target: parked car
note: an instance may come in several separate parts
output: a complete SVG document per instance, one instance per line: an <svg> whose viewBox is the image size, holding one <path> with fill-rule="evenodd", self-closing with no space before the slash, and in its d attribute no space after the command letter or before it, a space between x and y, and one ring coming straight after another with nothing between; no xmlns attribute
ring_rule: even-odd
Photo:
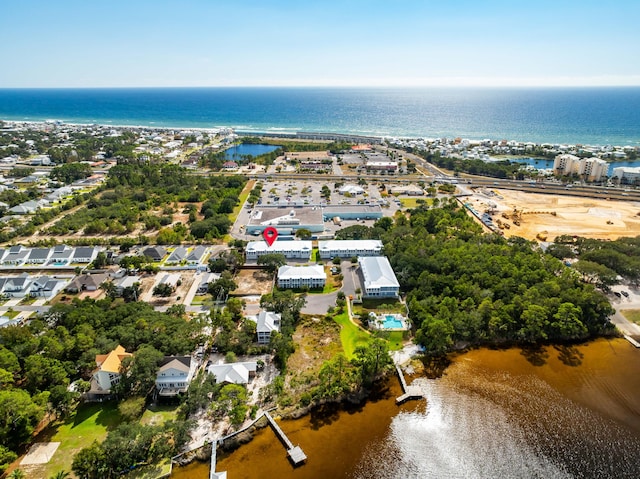
<svg viewBox="0 0 640 479"><path fill-rule="evenodd" d="M626 291L621 291L621 293L624 297L628 298L629 297L629 293Z"/></svg>
<svg viewBox="0 0 640 479"><path fill-rule="evenodd" d="M619 298L621 298L621 294L620 292L614 291L614 294Z"/></svg>

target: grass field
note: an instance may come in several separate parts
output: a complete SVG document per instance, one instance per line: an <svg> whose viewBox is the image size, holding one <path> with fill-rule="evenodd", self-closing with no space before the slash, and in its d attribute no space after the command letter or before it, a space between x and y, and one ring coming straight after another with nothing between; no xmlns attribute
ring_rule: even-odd
<svg viewBox="0 0 640 479"><path fill-rule="evenodd" d="M365 345L371 341L371 335L361 329L350 321L347 312L342 313L342 314L334 316L334 320L341 326L340 337L345 356L349 359L353 359L355 349L360 345Z"/></svg>
<svg viewBox="0 0 640 479"><path fill-rule="evenodd" d="M624 317L630 321L639 325L640 325L640 310L622 310L620 311L624 316Z"/></svg>
<svg viewBox="0 0 640 479"><path fill-rule="evenodd" d="M74 455L81 449L90 445L95 441L100 442L104 440L109 430L115 427L121 423L121 417L115 402L107 403L94 403L82 405L74 415L62 422L57 423L51 426L38 438L38 442L61 442L59 447L49 462L41 466L33 466L35 474L30 473L28 477L49 477L62 470L70 471Z"/></svg>
<svg viewBox="0 0 640 479"><path fill-rule="evenodd" d="M177 406L157 405L153 406L150 406L146 409L139 422L144 425L159 425L163 424L167 421L175 420L177 415Z"/></svg>
<svg viewBox="0 0 640 479"><path fill-rule="evenodd" d="M400 201L403 208L415 208L421 204L425 204L430 205L432 202L432 200L418 197L412 198L414 197L410 198L399 198Z"/></svg>

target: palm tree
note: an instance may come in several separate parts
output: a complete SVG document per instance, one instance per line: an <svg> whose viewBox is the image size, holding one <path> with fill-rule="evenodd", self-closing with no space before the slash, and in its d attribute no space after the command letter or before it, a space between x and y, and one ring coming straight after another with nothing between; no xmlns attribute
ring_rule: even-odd
<svg viewBox="0 0 640 479"><path fill-rule="evenodd" d="M69 472L62 470L61 470L49 478L50 479L68 479L71 477Z"/></svg>
<svg viewBox="0 0 640 479"><path fill-rule="evenodd" d="M20 469L15 469L15 470L11 472L8 476L8 479L25 479L25 473Z"/></svg>

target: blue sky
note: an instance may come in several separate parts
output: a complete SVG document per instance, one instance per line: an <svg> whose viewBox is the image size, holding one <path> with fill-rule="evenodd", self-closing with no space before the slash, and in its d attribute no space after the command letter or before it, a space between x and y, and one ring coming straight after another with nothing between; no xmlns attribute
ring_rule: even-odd
<svg viewBox="0 0 640 479"><path fill-rule="evenodd" d="M541 86L640 85L640 51L640 2L615 0L500 1L426 0L295 0L184 0L178 1L0 0L0 59L0 87L237 86Z"/></svg>

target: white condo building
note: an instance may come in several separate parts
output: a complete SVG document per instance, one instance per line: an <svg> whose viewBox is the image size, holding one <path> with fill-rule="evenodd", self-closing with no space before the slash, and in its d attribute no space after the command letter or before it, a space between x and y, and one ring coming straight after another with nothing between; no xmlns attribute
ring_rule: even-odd
<svg viewBox="0 0 640 479"><path fill-rule="evenodd" d="M360 267L360 273L363 287L362 290L363 298L372 297L376 298L385 297L398 297L399 293L399 283L391 266L387 258L379 256L373 256L369 257L361 257L357 259Z"/></svg>
<svg viewBox="0 0 640 479"><path fill-rule="evenodd" d="M632 184L640 182L640 167L618 167L613 169L612 178L617 178L621 183L628 184Z"/></svg>
<svg viewBox="0 0 640 479"><path fill-rule="evenodd" d="M248 243L245 249L246 260L256 260L261 256L265 254L277 253L282 254L288 259L299 259L310 260L312 251L312 241L276 241L270 246L264 241L253 241Z"/></svg>
<svg viewBox="0 0 640 479"><path fill-rule="evenodd" d="M365 256L377 256L382 253L383 243L379 240L331 240L327 241L319 241L319 254L322 259L331 259L335 257L346 258Z"/></svg>
<svg viewBox="0 0 640 479"><path fill-rule="evenodd" d="M279 288L283 288L292 289L304 287L315 288L323 288L326 281L326 274L322 265L298 266L299 267L285 265L278 268L278 275L277 284Z"/></svg>
<svg viewBox="0 0 640 479"><path fill-rule="evenodd" d="M607 176L608 166L608 162L596 157L582 159L574 155L568 154L562 154L555 157L553 169L555 174L560 176L576 174L582 176L588 181L601 181L603 177Z"/></svg>

